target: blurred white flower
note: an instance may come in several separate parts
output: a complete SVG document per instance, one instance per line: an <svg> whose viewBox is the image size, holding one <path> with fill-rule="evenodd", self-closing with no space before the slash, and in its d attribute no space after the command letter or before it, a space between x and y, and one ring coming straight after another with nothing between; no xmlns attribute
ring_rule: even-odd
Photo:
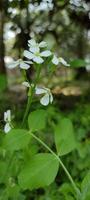
<svg viewBox="0 0 90 200"><path fill-rule="evenodd" d="M38 43L33 39L32 39L28 41L28 46L30 47L29 50L34 53L39 51L41 47L42 48L43 48L47 46L46 42L42 41L43 42Z"/></svg>
<svg viewBox="0 0 90 200"><path fill-rule="evenodd" d="M18 66L22 69L25 69L26 70L30 68L30 64L32 64L32 62L30 61L24 61L21 59L16 60L18 61L13 61L12 63L8 64L7 68L8 67L10 69L12 69Z"/></svg>
<svg viewBox="0 0 90 200"><path fill-rule="evenodd" d="M11 127L9 123L6 123L4 127L4 132L7 133L11 130Z"/></svg>
<svg viewBox="0 0 90 200"><path fill-rule="evenodd" d="M11 111L10 110L6 110L8 111L4 112L4 120L6 123L4 127L4 132L7 133L11 130Z"/></svg>
<svg viewBox="0 0 90 200"><path fill-rule="evenodd" d="M21 84L24 86L30 88L31 87L28 81L25 81Z"/></svg>
<svg viewBox="0 0 90 200"><path fill-rule="evenodd" d="M45 50L41 52L40 49L41 48L43 48L47 46L46 42L42 41L43 42L38 43L33 39L32 39L28 41L29 51L25 50L24 52L24 56L29 59L39 64L43 63L44 61L43 57L48 57L52 55L50 54L52 54L50 50Z"/></svg>
<svg viewBox="0 0 90 200"><path fill-rule="evenodd" d="M31 85L28 81L25 81L21 84L24 86L28 88L32 88L31 87L33 88L34 86L33 82Z"/></svg>
<svg viewBox="0 0 90 200"><path fill-rule="evenodd" d="M44 94L42 98L40 99L40 103L45 106L49 105L48 104L53 102L53 97L51 92L50 89L44 87L40 88L41 87L36 87L35 90L35 92L37 95Z"/></svg>
<svg viewBox="0 0 90 200"><path fill-rule="evenodd" d="M51 51L47 50L46 50L42 52L39 51L41 50L37 51L36 52L36 48L35 51L33 48L33 53L29 51L25 50L24 52L24 56L29 59L32 60L38 64L40 64L44 62L44 59L41 57L47 57L51 56Z"/></svg>
<svg viewBox="0 0 90 200"><path fill-rule="evenodd" d="M59 60L54 54L52 61L53 64L58 65L59 64Z"/></svg>
<svg viewBox="0 0 90 200"><path fill-rule="evenodd" d="M65 66L70 66L70 64L69 64L61 57L59 57L59 62Z"/></svg>
<svg viewBox="0 0 90 200"><path fill-rule="evenodd" d="M58 65L60 63L64 65L65 66L71 66L61 57L57 58L56 54L55 56L54 54L52 61L52 62L54 65Z"/></svg>

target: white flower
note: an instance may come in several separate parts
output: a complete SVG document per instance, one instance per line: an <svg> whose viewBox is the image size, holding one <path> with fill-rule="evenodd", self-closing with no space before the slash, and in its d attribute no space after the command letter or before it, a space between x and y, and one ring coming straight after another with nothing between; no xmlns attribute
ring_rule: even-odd
<svg viewBox="0 0 90 200"><path fill-rule="evenodd" d="M48 104L53 102L53 97L51 91L50 93L50 89L43 87L44 88L36 87L35 89L35 93L38 95L43 94L45 95L40 99L40 103L45 106L49 105Z"/></svg>
<svg viewBox="0 0 90 200"><path fill-rule="evenodd" d="M58 57L54 55L52 61L52 62L54 65L58 65L60 63L64 65L65 66L70 66L62 57L56 58Z"/></svg>
<svg viewBox="0 0 90 200"><path fill-rule="evenodd" d="M38 43L33 39L32 39L28 41L28 46L31 48L29 50L34 53L39 51L41 47L42 48L43 48L47 46L46 42L42 41L43 42Z"/></svg>
<svg viewBox="0 0 90 200"><path fill-rule="evenodd" d="M46 42L42 41L43 42L38 43L33 39L32 39L28 41L29 51L25 50L24 52L24 56L29 59L34 61L35 62L39 64L43 63L44 61L43 57L47 57L51 56L52 52L51 54L51 51L47 50L45 50L41 52L40 49L41 48L46 47L47 46Z"/></svg>
<svg viewBox="0 0 90 200"><path fill-rule="evenodd" d="M4 132L7 133L11 130L11 127L9 123L6 123L4 127Z"/></svg>
<svg viewBox="0 0 90 200"><path fill-rule="evenodd" d="M32 62L30 61L24 61L21 59L16 60L18 61L14 61L7 66L9 69L12 69L18 66L22 69L26 69L26 70L30 68L30 64L32 64Z"/></svg>
<svg viewBox="0 0 90 200"><path fill-rule="evenodd" d="M58 65L59 64L59 60L54 54L52 61L53 64Z"/></svg>
<svg viewBox="0 0 90 200"><path fill-rule="evenodd" d="M29 83L30 82L25 81L21 84L24 86L30 88L31 87Z"/></svg>
<svg viewBox="0 0 90 200"><path fill-rule="evenodd" d="M39 47L42 48L47 47L47 43L44 41L43 41L39 43Z"/></svg>
<svg viewBox="0 0 90 200"><path fill-rule="evenodd" d="M24 56L29 59L32 60L37 63L40 64L44 62L44 59L41 57L47 57L51 56L51 51L47 50L46 50L42 52L39 51L41 50L36 51L36 49L33 49L33 52L32 52L25 50L24 52Z"/></svg>
<svg viewBox="0 0 90 200"><path fill-rule="evenodd" d="M68 64L61 56L59 59L59 62L65 66L70 66L70 64Z"/></svg>
<svg viewBox="0 0 90 200"><path fill-rule="evenodd" d="M7 133L11 130L11 124L10 126L11 122L11 111L10 110L6 110L8 111L4 112L4 120L6 123L4 127L4 132Z"/></svg>

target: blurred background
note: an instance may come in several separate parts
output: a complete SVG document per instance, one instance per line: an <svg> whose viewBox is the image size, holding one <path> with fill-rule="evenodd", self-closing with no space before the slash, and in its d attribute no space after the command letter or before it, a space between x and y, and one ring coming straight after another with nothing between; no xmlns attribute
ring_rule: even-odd
<svg viewBox="0 0 90 200"><path fill-rule="evenodd" d="M7 65L11 62L23 56L23 50L27 49L27 42L30 38L35 37L38 41L45 40L48 44L48 48L54 51L58 55L64 58L70 63L70 67L65 68L61 66L56 72L50 82L50 87L52 87L54 94L74 95L77 96L83 93L85 94L89 92L90 78L90 0L17 0L0 0L0 93L6 86L10 90L12 90L20 92L22 88L19 83L20 81L20 73L19 69L11 70L7 70ZM44 85L48 83L47 75L44 74L43 81L44 79ZM28 72L31 77L32 72Z"/></svg>
<svg viewBox="0 0 90 200"><path fill-rule="evenodd" d="M0 74L6 74L6 67L7 63L22 56L23 50L27 48L27 42L30 38L35 36L38 41L44 40L47 41L49 48L54 50L60 55L65 58L70 62L70 61L74 60L74 63L71 64L74 69L76 67L80 69L74 70L73 76L78 79L82 78L86 75L87 76L90 69L90 0L17 0L0 0ZM85 60L88 64L86 66ZM68 75L68 73L64 73Z"/></svg>
<svg viewBox="0 0 90 200"><path fill-rule="evenodd" d="M69 64L70 62L70 67L66 67L60 66L53 75L52 79L48 79L47 73L44 72L42 83L51 88L54 96L54 105L46 108L50 118L55 120L61 116L65 116L69 117L72 121L74 125L76 132L75 132L78 143L77 151L69 155L64 161L68 169L70 169L73 177L77 180L81 180L84 176L87 170L90 169L90 0L0 0L0 127L3 128L3 112L7 109L12 108L14 114L14 118L17 122L19 124L23 114L25 107L26 95L24 89L21 85L21 73L19 69L15 69L11 70L6 67L11 62L23 56L23 50L27 49L27 42L30 38L35 37L39 41L45 40L48 44L48 48L54 51L58 55L64 58ZM57 177L56 183L49 187L44 190L39 190L34 193L29 194L30 199L49 200L60 200L64 199L59 196L60 191L58 185L62 184L66 178L62 171L62 175ZM50 121L48 121L48 134L45 136L51 147L53 146L52 137L51 138L53 123ZM32 78L33 71L29 71L29 76ZM66 191L65 187L61 192ZM32 109L35 109L34 105ZM73 165L73 171L71 170ZM66 200L69 200L69 196Z"/></svg>

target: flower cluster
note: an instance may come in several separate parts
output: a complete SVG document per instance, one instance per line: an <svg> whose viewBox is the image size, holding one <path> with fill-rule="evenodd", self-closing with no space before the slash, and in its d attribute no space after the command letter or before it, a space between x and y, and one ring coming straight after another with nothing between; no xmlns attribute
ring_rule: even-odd
<svg viewBox="0 0 90 200"><path fill-rule="evenodd" d="M24 53L24 58L25 56L27 60L18 59L17 61L14 61L10 64L8 66L9 69L12 69L18 66L21 68L19 69L27 70L31 67L30 66L34 64L34 62L37 66L41 64L46 60L44 59L50 57L49 61L54 65L59 66L57 65L61 64L65 66L69 66L69 64L61 57L58 58L54 53L47 49L47 43L43 41L39 43L38 43L33 39L32 39L28 41L28 50L25 50ZM53 102L53 97L51 92L49 88L37 86L35 85L34 87L35 91L34 91L36 95L40 95L40 103L45 106L49 105L48 104ZM7 133L11 130L11 112L12 111L8 110L4 113L4 120L6 124L5 124L4 128L4 132ZM25 81L21 84L29 89L31 89L33 87L33 83L31 84L27 81Z"/></svg>
<svg viewBox="0 0 90 200"><path fill-rule="evenodd" d="M25 60L19 59L16 61L14 61L10 64L8 66L9 69L12 69L18 66L22 69L28 70L30 67L30 65L34 63L41 64L44 62L44 58L47 58L51 56L51 61L54 65L58 65L60 63L65 66L71 66L61 57L58 58L54 53L53 53L49 50L46 49L47 45L48 44L44 41L43 41L39 43L38 43L33 39L32 39L28 41L28 44L29 50L25 50L24 53L24 57L25 57L29 60ZM43 49L44 47L44 51Z"/></svg>

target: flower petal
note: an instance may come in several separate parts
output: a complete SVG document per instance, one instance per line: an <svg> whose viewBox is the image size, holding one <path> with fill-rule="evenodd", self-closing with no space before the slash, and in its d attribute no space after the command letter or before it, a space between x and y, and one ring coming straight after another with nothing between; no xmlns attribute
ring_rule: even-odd
<svg viewBox="0 0 90 200"><path fill-rule="evenodd" d="M45 106L47 106L49 103L49 94L46 94L40 99L40 103Z"/></svg>
<svg viewBox="0 0 90 200"><path fill-rule="evenodd" d="M54 102L53 101L53 96L50 92L50 103Z"/></svg>
<svg viewBox="0 0 90 200"><path fill-rule="evenodd" d="M33 39L29 40L28 39L29 47L31 45L32 46L36 46L37 44L35 40Z"/></svg>
<svg viewBox="0 0 90 200"><path fill-rule="evenodd" d="M4 127L4 132L7 133L11 130L11 127L9 123L6 123Z"/></svg>
<svg viewBox="0 0 90 200"><path fill-rule="evenodd" d="M21 61L20 64L20 68L22 69L26 69L26 70L30 68L30 65L26 64L25 62Z"/></svg>
<svg viewBox="0 0 90 200"><path fill-rule="evenodd" d="M35 92L37 95L46 93L46 90L43 88L36 87L35 90Z"/></svg>
<svg viewBox="0 0 90 200"><path fill-rule="evenodd" d="M59 59L59 62L63 64L65 66L70 66L61 56Z"/></svg>
<svg viewBox="0 0 90 200"><path fill-rule="evenodd" d="M24 56L29 59L33 59L34 58L34 54L26 50L24 52Z"/></svg>
<svg viewBox="0 0 90 200"><path fill-rule="evenodd" d="M25 60L22 62L29 64L34 64L32 63L34 62Z"/></svg>
<svg viewBox="0 0 90 200"><path fill-rule="evenodd" d="M6 66L8 67L6 68L12 69L18 66L19 64L19 60L15 61L14 61Z"/></svg>
<svg viewBox="0 0 90 200"><path fill-rule="evenodd" d="M22 83L22 85L29 88L30 86L30 84L26 81Z"/></svg>
<svg viewBox="0 0 90 200"><path fill-rule="evenodd" d="M40 51L39 47L37 46L31 46L29 49L32 53L36 53Z"/></svg>
<svg viewBox="0 0 90 200"><path fill-rule="evenodd" d="M45 61L39 56L35 56L33 59L33 61L39 64L43 63Z"/></svg>
<svg viewBox="0 0 90 200"><path fill-rule="evenodd" d="M59 64L59 60L54 54L52 61L53 64L58 65Z"/></svg>
<svg viewBox="0 0 90 200"><path fill-rule="evenodd" d="M11 119L11 111L10 110L6 110L8 111L4 112L4 120L5 122L9 121L10 123Z"/></svg>
<svg viewBox="0 0 90 200"><path fill-rule="evenodd" d="M42 52L39 54L43 57L46 57L51 56L52 52L51 54L51 51L47 50Z"/></svg>
<svg viewBox="0 0 90 200"><path fill-rule="evenodd" d="M39 43L39 47L42 48L46 47L47 45L48 44L44 41L43 41Z"/></svg>

